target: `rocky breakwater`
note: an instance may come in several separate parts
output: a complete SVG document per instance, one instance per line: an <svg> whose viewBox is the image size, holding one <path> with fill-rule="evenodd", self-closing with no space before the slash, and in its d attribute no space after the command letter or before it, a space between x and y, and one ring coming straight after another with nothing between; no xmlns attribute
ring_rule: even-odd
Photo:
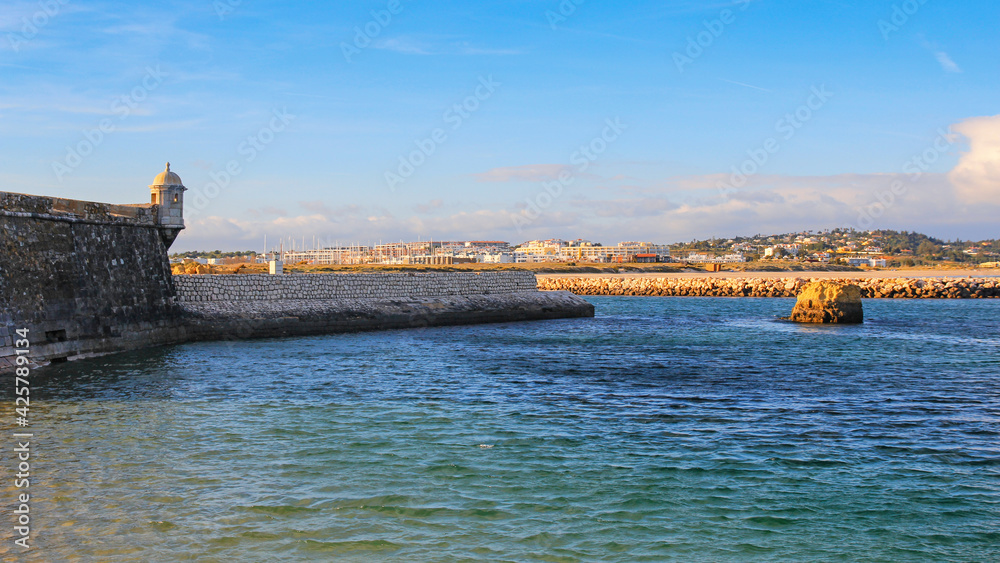
<svg viewBox="0 0 1000 563"><path fill-rule="evenodd" d="M857 279L843 278L823 280L816 278L668 278L607 276L609 277L538 277L538 288L542 290L567 291L580 295L663 296L741 297L796 297L808 283L823 281L857 285L863 298L1000 298L1000 279L978 278L877 278Z"/></svg>
<svg viewBox="0 0 1000 563"><path fill-rule="evenodd" d="M789 320L805 323L826 323L857 324L863 322L863 314L860 288L854 284L845 284L834 282L823 281L807 284L799 295Z"/></svg>

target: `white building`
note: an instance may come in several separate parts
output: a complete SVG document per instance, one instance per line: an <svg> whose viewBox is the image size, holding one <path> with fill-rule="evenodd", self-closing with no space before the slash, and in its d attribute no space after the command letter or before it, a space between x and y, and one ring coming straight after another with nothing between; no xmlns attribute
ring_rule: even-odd
<svg viewBox="0 0 1000 563"><path fill-rule="evenodd" d="M887 261L883 258L854 257L847 260L850 266L859 266L878 267L883 268L887 266Z"/></svg>
<svg viewBox="0 0 1000 563"><path fill-rule="evenodd" d="M483 254L477 256L477 262L490 264L501 263L514 263L515 261L514 253L510 252L505 253Z"/></svg>
<svg viewBox="0 0 1000 563"><path fill-rule="evenodd" d="M658 261L670 260L670 248L666 245L660 245L647 242L624 241L615 246L607 246L580 239L573 241L564 241L556 239L551 241L533 241L522 246L519 250L531 255L545 257L543 261L616 263L632 262L638 254L651 254L656 255Z"/></svg>
<svg viewBox="0 0 1000 563"><path fill-rule="evenodd" d="M740 253L733 253L721 256L717 256L706 254L699 254L692 251L685 260L689 262L700 263L737 263L746 262L745 254Z"/></svg>

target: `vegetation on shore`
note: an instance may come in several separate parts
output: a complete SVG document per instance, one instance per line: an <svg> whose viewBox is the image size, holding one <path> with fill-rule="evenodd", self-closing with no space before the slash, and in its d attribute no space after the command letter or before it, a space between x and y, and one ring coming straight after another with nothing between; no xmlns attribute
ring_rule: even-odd
<svg viewBox="0 0 1000 563"><path fill-rule="evenodd" d="M1000 239L989 239L978 241L948 241L912 231L878 230L861 231L847 228L766 235L741 236L728 239L716 239L698 240L670 246L672 254L680 256L687 252L725 252L735 250L743 252L750 261L755 262L764 258L760 253L761 248L773 247L778 259L788 255L782 246L797 245L799 257L820 253L828 253L833 261L857 253L863 253L885 257L889 268L910 267L934 267L938 265L953 264L962 267L987 262L995 262L1000 256ZM777 261L764 259L765 262Z"/></svg>

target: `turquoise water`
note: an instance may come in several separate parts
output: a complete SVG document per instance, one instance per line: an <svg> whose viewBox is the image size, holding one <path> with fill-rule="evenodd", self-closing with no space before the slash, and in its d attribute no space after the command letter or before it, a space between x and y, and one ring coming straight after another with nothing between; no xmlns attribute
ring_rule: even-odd
<svg viewBox="0 0 1000 563"><path fill-rule="evenodd" d="M54 366L35 376L36 479L32 481L35 547L27 561L459 561L807 561L1000 561L1000 301L867 301L864 326L800 326L775 320L791 311L791 299L637 298L593 298L598 318L244 342L192 344ZM15 555L7 539L0 553Z"/></svg>

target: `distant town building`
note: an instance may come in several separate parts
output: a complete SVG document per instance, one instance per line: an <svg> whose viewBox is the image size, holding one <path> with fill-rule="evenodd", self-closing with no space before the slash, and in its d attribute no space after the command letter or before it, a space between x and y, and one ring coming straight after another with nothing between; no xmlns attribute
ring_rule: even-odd
<svg viewBox="0 0 1000 563"><path fill-rule="evenodd" d="M696 263L739 263L746 262L745 254L739 253L734 253L718 256L708 254L691 252L686 259L686 261Z"/></svg>
<svg viewBox="0 0 1000 563"><path fill-rule="evenodd" d="M887 266L887 261L883 258L855 257L848 258L848 264L852 266L859 266L878 267L883 268Z"/></svg>

